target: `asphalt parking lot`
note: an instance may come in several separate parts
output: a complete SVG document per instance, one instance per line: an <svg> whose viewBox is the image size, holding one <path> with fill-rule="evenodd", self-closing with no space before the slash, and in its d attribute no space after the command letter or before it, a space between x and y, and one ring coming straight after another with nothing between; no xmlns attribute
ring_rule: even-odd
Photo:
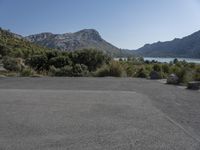
<svg viewBox="0 0 200 150"><path fill-rule="evenodd" d="M166 85L161 82L142 79L122 78L0 78L0 150L200 150L200 92L187 90L176 86Z"/></svg>

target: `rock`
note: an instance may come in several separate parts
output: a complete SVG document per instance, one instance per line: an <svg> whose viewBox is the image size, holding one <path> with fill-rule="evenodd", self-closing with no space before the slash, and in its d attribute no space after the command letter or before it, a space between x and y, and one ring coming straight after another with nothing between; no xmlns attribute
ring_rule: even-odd
<svg viewBox="0 0 200 150"><path fill-rule="evenodd" d="M178 84L179 82L179 78L174 74L172 74L168 76L167 80L167 84Z"/></svg>
<svg viewBox="0 0 200 150"><path fill-rule="evenodd" d="M162 79L162 77L160 73L155 71L152 71L150 74L150 79Z"/></svg>
<svg viewBox="0 0 200 150"><path fill-rule="evenodd" d="M191 81L193 82L189 82L187 88L193 90L199 90L200 88L200 81Z"/></svg>

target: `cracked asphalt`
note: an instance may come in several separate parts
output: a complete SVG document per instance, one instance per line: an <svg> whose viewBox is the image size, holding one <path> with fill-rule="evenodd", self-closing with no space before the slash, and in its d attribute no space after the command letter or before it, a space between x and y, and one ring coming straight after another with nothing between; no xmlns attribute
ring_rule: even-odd
<svg viewBox="0 0 200 150"><path fill-rule="evenodd" d="M179 87L165 84L161 82L143 79L125 78L53 78L48 77L44 78L0 78L0 150L200 150L200 92L187 90Z"/></svg>

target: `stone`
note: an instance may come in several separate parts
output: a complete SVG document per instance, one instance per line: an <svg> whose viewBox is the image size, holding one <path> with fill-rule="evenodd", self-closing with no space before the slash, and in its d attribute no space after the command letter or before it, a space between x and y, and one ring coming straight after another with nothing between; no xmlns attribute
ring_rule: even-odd
<svg viewBox="0 0 200 150"><path fill-rule="evenodd" d="M200 88L200 81L191 81L193 82L189 82L187 86L188 89L195 90L199 90Z"/></svg>
<svg viewBox="0 0 200 150"><path fill-rule="evenodd" d="M167 84L178 84L179 83L179 79L177 75L173 74L170 74L167 79Z"/></svg>
<svg viewBox="0 0 200 150"><path fill-rule="evenodd" d="M158 79L162 79L161 74L159 72L153 71L150 73L150 79L156 79L154 80Z"/></svg>

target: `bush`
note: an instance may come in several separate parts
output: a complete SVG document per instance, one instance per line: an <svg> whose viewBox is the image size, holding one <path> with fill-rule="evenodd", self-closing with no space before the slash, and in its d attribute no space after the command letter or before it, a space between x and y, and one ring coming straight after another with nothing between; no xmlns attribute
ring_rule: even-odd
<svg viewBox="0 0 200 150"><path fill-rule="evenodd" d="M144 68L140 68L136 75L136 77L144 78L148 78L149 76L149 72Z"/></svg>
<svg viewBox="0 0 200 150"><path fill-rule="evenodd" d="M33 76L35 73L35 71L28 67L29 68L25 68L20 72L20 76L25 77Z"/></svg>
<svg viewBox="0 0 200 150"><path fill-rule="evenodd" d="M178 74L181 70L181 68L175 65L174 65L170 67L170 74L173 74L178 75Z"/></svg>
<svg viewBox="0 0 200 150"><path fill-rule="evenodd" d="M188 83L188 82L193 80L193 74L191 70L187 68L181 68L180 71L175 75L177 75L179 79L179 83L184 83L182 84Z"/></svg>
<svg viewBox="0 0 200 150"><path fill-rule="evenodd" d="M110 62L110 64L106 65L105 65L97 70L95 73L96 76L101 77L109 76L118 77L122 77L125 73L120 63L115 61L114 61Z"/></svg>
<svg viewBox="0 0 200 150"><path fill-rule="evenodd" d="M77 64L72 67L73 66L67 66L60 68L56 68L53 66L50 67L49 74L52 76L59 76L74 77L81 77L88 76L89 72L88 74L87 66L86 66L82 64Z"/></svg>
<svg viewBox="0 0 200 150"><path fill-rule="evenodd" d="M200 81L200 66L198 66L195 70L194 78L196 81Z"/></svg>
<svg viewBox="0 0 200 150"><path fill-rule="evenodd" d="M74 64L83 64L88 67L89 72L90 71L94 71L98 68L105 64L106 64L110 61L110 57L109 57L103 53L103 52L91 49L83 49L85 50L75 51L77 52L72 52L69 57L70 57L70 58Z"/></svg>
<svg viewBox="0 0 200 150"><path fill-rule="evenodd" d="M67 56L56 56L58 57L54 57L49 60L49 65L52 66L56 67L57 68L61 68L65 66L70 65L72 64L70 58Z"/></svg>
<svg viewBox="0 0 200 150"><path fill-rule="evenodd" d="M11 55L13 56L11 57L20 58L18 57L23 58L24 58L24 55L21 49L16 48L15 51L13 51Z"/></svg>
<svg viewBox="0 0 200 150"><path fill-rule="evenodd" d="M60 51L52 50L50 51L46 51L45 56L46 54L47 59L50 60L51 58L58 57L61 52Z"/></svg>
<svg viewBox="0 0 200 150"><path fill-rule="evenodd" d="M168 64L164 64L163 63L162 68L163 73L167 73L167 75L170 71L170 68Z"/></svg>
<svg viewBox="0 0 200 150"><path fill-rule="evenodd" d="M70 66L66 66L62 68L56 68L53 66L51 66L49 72L51 76L70 76L68 77L72 76L72 67Z"/></svg>
<svg viewBox="0 0 200 150"><path fill-rule="evenodd" d="M157 72L161 72L162 70L162 69L161 65L157 64L156 63L153 67L153 70Z"/></svg>
<svg viewBox="0 0 200 150"><path fill-rule="evenodd" d="M110 76L118 77L122 77L124 73L124 70L119 62L113 61L111 61L109 65L110 72Z"/></svg>
<svg viewBox="0 0 200 150"><path fill-rule="evenodd" d="M103 77L110 76L110 70L108 65L105 65L100 68L98 69L97 70L94 74L95 74L95 76L99 77Z"/></svg>
<svg viewBox="0 0 200 150"><path fill-rule="evenodd" d="M31 57L26 60L26 64L38 71L48 70L48 60L46 56L47 55L35 55Z"/></svg>
<svg viewBox="0 0 200 150"><path fill-rule="evenodd" d="M128 64L123 64L122 66L124 69L128 77L134 77L136 72L136 68L132 65Z"/></svg>
<svg viewBox="0 0 200 150"><path fill-rule="evenodd" d="M72 76L77 77L81 77L88 76L89 72L88 71L88 67L85 65L81 64L77 64L73 66L72 72Z"/></svg>
<svg viewBox="0 0 200 150"><path fill-rule="evenodd" d="M5 56L7 56L11 51L11 49L10 48L5 46L6 45L1 45L0 43L0 55Z"/></svg>
<svg viewBox="0 0 200 150"><path fill-rule="evenodd" d="M22 68L23 64L22 66L22 59L18 58L6 57L4 57L2 63L3 63L3 67L7 70L10 71L14 71L19 72Z"/></svg>

